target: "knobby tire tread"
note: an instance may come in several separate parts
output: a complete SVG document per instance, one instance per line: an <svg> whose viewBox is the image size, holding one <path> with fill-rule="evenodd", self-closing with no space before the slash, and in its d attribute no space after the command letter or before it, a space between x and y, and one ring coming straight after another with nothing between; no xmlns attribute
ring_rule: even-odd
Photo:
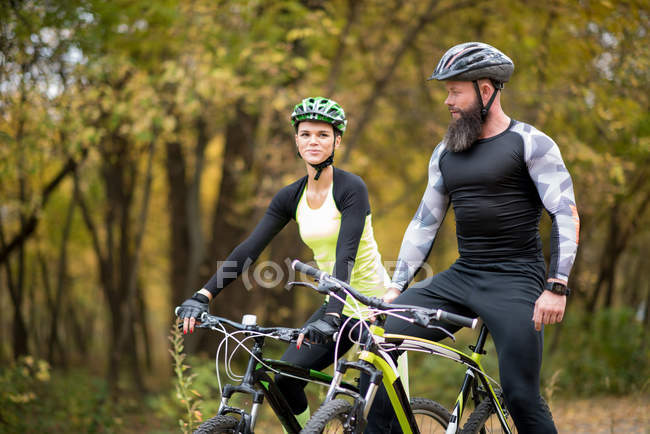
<svg viewBox="0 0 650 434"><path fill-rule="evenodd" d="M496 413L496 409L492 400L488 397L481 401L474 411L470 415L467 421L461 430L459 434L474 434L479 433L491 415Z"/></svg>
<svg viewBox="0 0 650 434"><path fill-rule="evenodd" d="M336 399L326 403L317 410L313 415L301 432L301 434L318 434L322 433L327 424L332 421L337 419L343 423L347 418L353 406L348 402L340 399ZM410 403L412 410L416 415L421 414L426 414L431 416L442 428L446 428L449 422L451 415L448 410L438 403L429 399L419 398L411 398Z"/></svg>
<svg viewBox="0 0 650 434"><path fill-rule="evenodd" d="M328 423L336 419L344 422L352 409L352 405L347 401L340 399L334 399L324 404L315 412L301 431L301 434L320 434Z"/></svg>
<svg viewBox="0 0 650 434"><path fill-rule="evenodd" d="M236 428L239 424L239 420L233 416L223 415L219 415L211 418L202 423L194 432L194 434L206 434L229 433L236 433Z"/></svg>
<svg viewBox="0 0 650 434"><path fill-rule="evenodd" d="M429 399L416 397L410 399L410 405L413 412L416 416L425 412L432 413L434 418L440 425L446 429L449 423L451 416L450 412L440 404Z"/></svg>

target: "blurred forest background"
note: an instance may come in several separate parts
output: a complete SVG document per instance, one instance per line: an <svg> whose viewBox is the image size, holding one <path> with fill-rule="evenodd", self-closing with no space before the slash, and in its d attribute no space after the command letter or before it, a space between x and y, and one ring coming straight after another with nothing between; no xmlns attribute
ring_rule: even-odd
<svg viewBox="0 0 650 434"><path fill-rule="evenodd" d="M146 415L147 426L174 427L183 407L175 397L168 337L175 307L202 285L230 251L251 231L277 189L304 174L304 163L296 158L289 116L294 105L306 96L329 96L343 105L350 122L334 164L362 176L369 188L376 237L384 260L395 261L405 229L424 192L429 156L448 126L444 85L425 81L446 49L460 42L478 40L492 44L510 56L517 67L501 98L505 111L513 118L533 124L556 140L573 178L581 225L580 246L570 283L573 291L564 323L546 328L545 390L563 397L648 394L650 373L650 2L646 0L551 0L546 2L510 0L326 0L262 1L0 0L0 430L90 431L129 426L129 415ZM301 290L265 287L248 276L252 286L246 289L240 278L212 303L212 312L238 320L243 313L257 313L260 323L298 326L320 301L320 296ZM261 257L286 267L285 258L311 259L292 222L273 242ZM442 228L429 261L432 271L444 270L457 256L454 220L451 212ZM187 352L210 365L216 346L204 332L185 339ZM436 384L437 378L419 365L418 382ZM549 218L543 218L541 232L548 249ZM201 381L214 387L214 373L209 368Z"/></svg>

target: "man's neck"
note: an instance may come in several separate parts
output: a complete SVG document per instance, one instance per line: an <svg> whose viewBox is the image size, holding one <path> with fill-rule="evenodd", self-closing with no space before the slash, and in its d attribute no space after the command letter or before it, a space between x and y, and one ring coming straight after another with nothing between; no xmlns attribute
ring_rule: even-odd
<svg viewBox="0 0 650 434"><path fill-rule="evenodd" d="M483 125L479 139L483 139L493 137L505 131L509 127L511 120L502 110L490 110L485 122ZM494 107L495 109L498 107Z"/></svg>

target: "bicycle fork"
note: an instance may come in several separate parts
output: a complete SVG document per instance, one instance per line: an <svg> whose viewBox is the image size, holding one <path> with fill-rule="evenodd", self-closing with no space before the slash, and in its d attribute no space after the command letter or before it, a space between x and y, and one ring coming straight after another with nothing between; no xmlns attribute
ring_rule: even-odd
<svg viewBox="0 0 650 434"><path fill-rule="evenodd" d="M263 403L264 399L264 392L257 390L252 386L254 383L254 373L257 360L261 357L262 343L256 341L252 351L254 356L249 359L247 368L242 381L239 385L235 385L227 384L223 386L221 403L218 412L219 416L231 413L239 414L241 418L238 430L246 433L253 432L257 419L260 407ZM241 409L229 406L229 399L236 393L240 393L252 396L252 401L250 414Z"/></svg>
<svg viewBox="0 0 650 434"><path fill-rule="evenodd" d="M367 417L379 386L381 384L383 375L381 371L377 371L373 366L366 362L362 361L349 361L345 359L340 359L338 363L324 402L327 402L333 399L339 394L347 395L353 398L353 409L346 423L347 427L355 427L355 432L363 432L367 421ZM342 380L346 372L350 368L367 374L371 380L369 386L364 396L347 388L341 387Z"/></svg>

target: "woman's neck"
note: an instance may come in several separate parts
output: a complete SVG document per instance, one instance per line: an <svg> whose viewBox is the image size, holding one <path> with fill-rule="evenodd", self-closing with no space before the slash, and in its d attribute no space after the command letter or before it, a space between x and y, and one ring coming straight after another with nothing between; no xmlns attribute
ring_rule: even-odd
<svg viewBox="0 0 650 434"><path fill-rule="evenodd" d="M318 191L328 189L331 184L333 180L333 166L328 166L322 170L320 176L318 180L314 180L317 170L311 166L307 164L308 185L307 186L309 190L314 191Z"/></svg>

